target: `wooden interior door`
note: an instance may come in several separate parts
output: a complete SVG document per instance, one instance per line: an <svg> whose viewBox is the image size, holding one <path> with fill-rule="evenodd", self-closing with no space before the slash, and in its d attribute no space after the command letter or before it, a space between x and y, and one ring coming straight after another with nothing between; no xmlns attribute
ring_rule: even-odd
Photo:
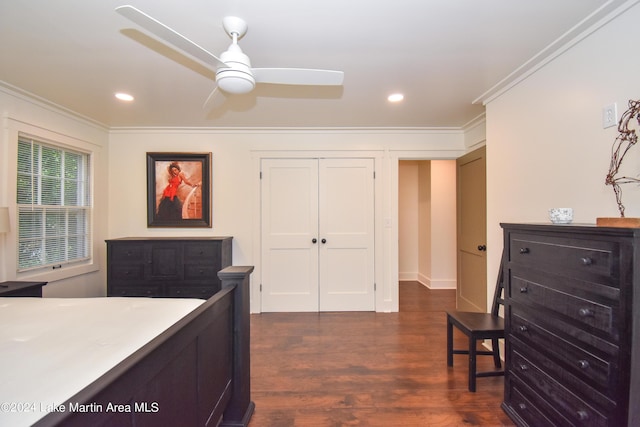
<svg viewBox="0 0 640 427"><path fill-rule="evenodd" d="M487 312L487 293L486 278L487 274L486 257L486 148L482 147L457 159L457 238L458 244L457 253L457 306L458 310Z"/></svg>

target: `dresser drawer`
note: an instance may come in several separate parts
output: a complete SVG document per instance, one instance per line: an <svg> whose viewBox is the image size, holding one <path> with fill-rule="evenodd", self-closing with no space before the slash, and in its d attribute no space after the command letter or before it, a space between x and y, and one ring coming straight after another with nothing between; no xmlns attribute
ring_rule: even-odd
<svg viewBox="0 0 640 427"><path fill-rule="evenodd" d="M509 385L511 397L510 402L507 407L508 410L513 412L517 417L525 422L527 426L535 427L558 426L573 426L570 422L559 415L549 403L521 383L512 378Z"/></svg>
<svg viewBox="0 0 640 427"><path fill-rule="evenodd" d="M145 281L145 270L143 264L112 264L110 267L111 277L112 279L122 281Z"/></svg>
<svg viewBox="0 0 640 427"><path fill-rule="evenodd" d="M601 292L597 296L596 291L607 288L599 285L576 281L572 279L560 279L544 273L537 273L524 270L521 272L514 268L511 273L508 292L511 299L516 302L531 306L539 306L546 311L551 311L567 317L576 324L581 325L586 328L594 328L604 333L614 341L618 341L619 303L616 299L609 299L609 297L619 298L619 289L609 287L607 292ZM606 298L601 295L607 293Z"/></svg>
<svg viewBox="0 0 640 427"><path fill-rule="evenodd" d="M547 402L564 418L565 418L575 425L602 426L608 426L609 421L607 416L591 402L587 402L559 383L555 378L560 378L549 375L530 360L517 353L512 353L514 366L520 367L519 371L514 369L514 373L522 383L526 384L540 396L542 400Z"/></svg>
<svg viewBox="0 0 640 427"><path fill-rule="evenodd" d="M219 245L215 245L209 242L187 242L184 246L185 263L210 263L212 260L220 257L220 252Z"/></svg>
<svg viewBox="0 0 640 427"><path fill-rule="evenodd" d="M590 384L597 388L603 393L611 397L615 394L613 387L615 374L611 360L617 359L617 354L609 355L604 354L602 358L589 352L582 347L559 336L558 331L552 331L548 326L542 325L534 319L523 317L521 313L511 313L510 318L510 335L508 339L521 342L534 349L544 349L545 354L556 363L586 384ZM607 348L615 353L615 349Z"/></svg>
<svg viewBox="0 0 640 427"><path fill-rule="evenodd" d="M212 264L206 265L188 265L188 264L184 266L184 280L192 280L213 282L217 277L217 273L218 269Z"/></svg>
<svg viewBox="0 0 640 427"><path fill-rule="evenodd" d="M154 297L160 294L161 288L157 287L145 286L138 287L117 287L109 291L109 296L116 297Z"/></svg>
<svg viewBox="0 0 640 427"><path fill-rule="evenodd" d="M530 426L535 427L568 426L611 427L610 419L588 405L575 398L560 386L560 384L547 377L543 390L554 395L551 397L539 395L534 388L528 387L532 385L512 377L510 382L511 392L511 409Z"/></svg>
<svg viewBox="0 0 640 427"><path fill-rule="evenodd" d="M111 263L133 263L144 262L145 258L145 245L142 243L131 243L124 245L111 245L110 250L109 259Z"/></svg>
<svg viewBox="0 0 640 427"><path fill-rule="evenodd" d="M511 233L509 249L509 261L513 263L536 268L541 270L554 272L565 275L589 278L596 278L600 277L618 279L617 263L619 258L620 249L618 242L583 239L576 239L567 237L517 233Z"/></svg>
<svg viewBox="0 0 640 427"><path fill-rule="evenodd" d="M167 294L169 297L180 298L196 298L207 299L214 295L218 290L209 286L198 287L190 286L181 286L179 287L169 287Z"/></svg>

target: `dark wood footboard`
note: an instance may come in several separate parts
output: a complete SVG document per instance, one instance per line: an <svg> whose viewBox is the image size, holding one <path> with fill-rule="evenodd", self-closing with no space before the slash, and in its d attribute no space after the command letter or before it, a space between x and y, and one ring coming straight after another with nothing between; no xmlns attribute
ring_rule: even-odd
<svg viewBox="0 0 640 427"><path fill-rule="evenodd" d="M64 411L50 413L37 422L34 426L155 426L164 425L187 426L247 426L255 405L250 401L249 342L249 277L254 267L229 267L219 273L223 289L199 307L60 406Z"/></svg>

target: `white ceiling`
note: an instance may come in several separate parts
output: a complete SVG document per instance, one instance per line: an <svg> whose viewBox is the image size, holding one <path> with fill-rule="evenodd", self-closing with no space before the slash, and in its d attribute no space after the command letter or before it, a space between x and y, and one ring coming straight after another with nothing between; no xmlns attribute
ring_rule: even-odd
<svg viewBox="0 0 640 427"><path fill-rule="evenodd" d="M474 101L550 45L586 27L622 0L379 0L165 0L0 0L0 81L47 100L110 127L151 126L210 127L377 127L391 128L462 127L483 113L484 107ZM121 4L132 4L218 56L231 42L222 28L222 18L228 14L245 18L250 28L240 45L255 67L288 67L334 69L346 72L343 88L263 85L248 95L234 96L221 107L207 113L201 106L214 86L214 73L155 40L113 10ZM115 91L126 91L137 97L133 104L123 104L112 97ZM395 91L405 92L405 101L400 104L389 104L385 97Z"/></svg>

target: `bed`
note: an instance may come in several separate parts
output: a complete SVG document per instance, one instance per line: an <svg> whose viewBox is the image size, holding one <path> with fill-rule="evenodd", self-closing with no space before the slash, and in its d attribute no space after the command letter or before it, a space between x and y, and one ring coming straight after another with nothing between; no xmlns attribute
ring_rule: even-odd
<svg viewBox="0 0 640 427"><path fill-rule="evenodd" d="M90 298L68 299L44 298L0 298L0 385L0 425L23 426L148 426L169 425L192 426L247 426L254 409L250 396L249 345L249 276L254 267L235 267L221 270L222 290L208 300L151 298Z"/></svg>

